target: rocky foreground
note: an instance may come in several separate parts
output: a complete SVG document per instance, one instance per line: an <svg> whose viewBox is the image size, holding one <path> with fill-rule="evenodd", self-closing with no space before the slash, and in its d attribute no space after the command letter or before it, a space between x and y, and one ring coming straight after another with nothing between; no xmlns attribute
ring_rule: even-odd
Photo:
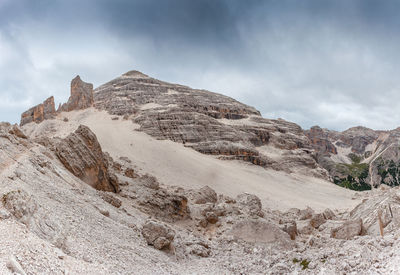
<svg viewBox="0 0 400 275"><path fill-rule="evenodd" d="M243 189L255 192L215 192L213 185L217 186L218 174L206 179L200 186L189 183L196 175L185 174L173 184L166 184L162 173L149 169L129 151L129 147L142 146L134 135L118 140L104 139L113 128L97 130L102 135L101 140L87 124L88 117L109 120L108 125L124 122L144 134L157 149L155 140L165 141L161 146L169 146L168 140L181 144L173 150L184 146L193 152L185 151L189 163L199 153L214 156L216 163L237 162L243 169L259 173L266 168L282 175L286 173L317 177L321 184L321 189L311 190L313 196L333 199L345 203L345 197L331 188L333 194L325 194L322 186L332 172L321 167L321 151L325 148L324 157L338 154L337 143L331 146L313 133L305 132L297 125L286 121L265 119L253 108L221 95L156 80L133 70L94 90L92 85L85 83L78 77L71 82L71 98L56 110L53 97L22 114L20 126L0 123L0 181L2 196L0 208L0 274L228 274L377 274L396 274L400 271L399 258L400 191L398 187L390 188L383 184L378 189L362 192L349 191L356 206L351 208L303 207L297 208L265 207L269 198L260 198L267 183L242 182ZM283 186L271 199L278 200L285 197L278 192L294 192L294 198L302 193ZM300 181L296 184L306 188L306 183ZM255 170L248 165L256 165L260 170ZM113 150L106 153L104 146ZM272 185L284 185L278 181ZM160 153L157 158L166 158Z"/></svg>
<svg viewBox="0 0 400 275"><path fill-rule="evenodd" d="M278 274L294 272L314 274L319 271L330 274L377 272L384 273L397 270L398 247L400 207L400 190L396 188L376 191L359 194L366 199L350 213L335 212L329 209L318 213L311 209L291 209L285 212L263 208L260 199L255 195L244 193L234 198L217 193L208 186L198 189L187 189L161 185L152 175L136 173L128 158L114 160L102 151L93 133L83 125L65 139L44 139L35 141L27 138L17 126L2 123L1 128L1 189L3 193L0 224L3 234L0 243L3 248L0 258L2 273L15 272L20 274L55 273L99 274L188 273L212 274L225 273L259 273ZM380 236L379 220L383 223L384 238ZM79 153L91 147L95 149L85 154Z"/></svg>

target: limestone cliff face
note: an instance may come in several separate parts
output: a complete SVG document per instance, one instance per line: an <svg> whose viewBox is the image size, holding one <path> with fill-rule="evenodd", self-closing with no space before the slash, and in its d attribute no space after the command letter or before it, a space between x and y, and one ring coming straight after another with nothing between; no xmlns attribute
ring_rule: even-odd
<svg viewBox="0 0 400 275"><path fill-rule="evenodd" d="M310 130L305 131L306 136L309 138L312 145L319 153L326 154L337 154L337 150L336 148L329 139L330 139L328 130L326 131L318 126L315 126L310 128Z"/></svg>
<svg viewBox="0 0 400 275"><path fill-rule="evenodd" d="M314 153L309 140L299 125L280 119L274 120L261 117L260 112L253 107L246 105L226 96L203 90L193 89L186 86L164 82L150 77L137 71L131 71L101 86L93 92L93 85L82 81L78 75L71 83L71 95L68 102L59 107L56 113L85 109L93 106L98 109L107 111L113 115L120 115L140 125L140 130L158 139L166 139L181 143L201 153L213 155L223 159L241 160L264 167L289 172L299 172L320 177L326 177L326 173L316 162ZM34 121L40 122L50 117L45 111L49 109L45 103L43 106L35 107L23 116L22 125ZM51 115L55 115L53 98L52 103Z"/></svg>
<svg viewBox="0 0 400 275"><path fill-rule="evenodd" d="M202 153L214 155L224 159L234 159L246 161L261 166L289 172L300 169L307 173L311 172L315 175L324 176L324 172L320 169L315 161L309 140L298 125L280 119L276 120L266 119L261 116L259 111L252 107L239 102L229 97L203 90L192 89L185 86L164 82L150 77L137 71L131 71L101 86L94 91L94 104L97 109L106 110L111 114L125 116L140 125L140 130L158 139L166 139L181 143Z"/></svg>
<svg viewBox="0 0 400 275"><path fill-rule="evenodd" d="M317 160L319 164L327 170L334 181L338 184L352 189L361 190L369 189L373 186L377 186L381 184L386 184L390 186L396 186L400 185L400 130L396 129L389 131L378 131L359 126L351 128L342 132L331 131L315 126L305 132L317 154Z"/></svg>
<svg viewBox="0 0 400 275"><path fill-rule="evenodd" d="M28 123L33 122L39 123L46 119L48 119L53 118L56 114L55 106L54 102L54 98L55 97L51 96L42 103L31 108L22 114L20 124L21 126Z"/></svg>
<svg viewBox="0 0 400 275"><path fill-rule="evenodd" d="M63 104L57 111L59 112L77 110L85 109L93 106L94 101L93 100L93 84L87 83L81 80L80 76L78 74L71 82L71 95L67 103Z"/></svg>

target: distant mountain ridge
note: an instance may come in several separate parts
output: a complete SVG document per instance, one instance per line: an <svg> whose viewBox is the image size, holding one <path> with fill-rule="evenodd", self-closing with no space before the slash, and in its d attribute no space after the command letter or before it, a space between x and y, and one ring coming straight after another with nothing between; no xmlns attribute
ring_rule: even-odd
<svg viewBox="0 0 400 275"><path fill-rule="evenodd" d="M385 184L391 186L396 186L400 185L400 132L399 128L388 131L374 130L360 126L350 128L342 132L332 131L315 126L305 132L317 154L317 162L328 171L334 182L344 187L357 190L361 190L370 189L371 186L377 186L381 184Z"/></svg>

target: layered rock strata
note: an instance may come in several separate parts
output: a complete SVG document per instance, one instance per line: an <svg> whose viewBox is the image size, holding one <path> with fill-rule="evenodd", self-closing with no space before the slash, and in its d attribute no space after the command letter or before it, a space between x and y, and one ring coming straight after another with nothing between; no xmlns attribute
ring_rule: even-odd
<svg viewBox="0 0 400 275"><path fill-rule="evenodd" d="M95 89L94 94L94 104L97 109L108 111L110 114L123 116L140 125L140 130L158 139L166 139L181 143L202 153L214 155L224 159L234 159L246 161L261 166L289 172L298 171L324 177L325 173L320 169L315 161L309 141L299 126L281 119L273 120L262 118L259 111L254 108L222 95L203 90L193 89L185 86L163 82L136 71L131 71Z"/></svg>
<svg viewBox="0 0 400 275"><path fill-rule="evenodd" d="M118 183L116 177L109 172L108 162L95 135L88 127L81 125L76 131L64 139L60 139L55 142L55 152L58 158L69 171L82 180L91 186L99 190L115 192L119 191Z"/></svg>
<svg viewBox="0 0 400 275"><path fill-rule="evenodd" d="M46 119L51 119L52 117L53 119L56 114L55 105L53 96L51 96L42 103L31 108L23 113L22 112L20 124L21 126L31 122L34 122L39 123Z"/></svg>
<svg viewBox="0 0 400 275"><path fill-rule="evenodd" d="M71 82L71 94L69 98L67 103L65 103L59 107L58 112L77 110L85 109L93 106L94 103L93 98L93 84L82 81L78 74Z"/></svg>

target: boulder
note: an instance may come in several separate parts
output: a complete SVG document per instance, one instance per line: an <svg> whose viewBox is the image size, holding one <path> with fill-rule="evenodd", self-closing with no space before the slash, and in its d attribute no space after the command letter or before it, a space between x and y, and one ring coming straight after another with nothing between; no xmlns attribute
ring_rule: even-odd
<svg viewBox="0 0 400 275"><path fill-rule="evenodd" d="M108 170L108 162L106 157L103 153L102 149L94 133L87 126L80 125L79 128L64 139L60 139L55 145L55 153L64 166L73 174L91 186L99 190L105 191L118 192L119 188L116 178Z"/></svg>
<svg viewBox="0 0 400 275"><path fill-rule="evenodd" d="M316 214L312 215L310 222L310 225L314 228L318 229L320 226L321 225L325 223L326 221L326 220L323 214L321 212L320 214Z"/></svg>
<svg viewBox="0 0 400 275"><path fill-rule="evenodd" d="M297 221L297 230L299 234L307 235L311 234L314 230L314 229L311 225L309 220L299 220L301 221Z"/></svg>
<svg viewBox="0 0 400 275"><path fill-rule="evenodd" d="M196 191L193 195L194 203L197 204L213 203L217 202L217 195L215 191L211 188L209 186L205 186Z"/></svg>
<svg viewBox="0 0 400 275"><path fill-rule="evenodd" d="M237 202L240 206L242 211L247 214L251 216L256 216L263 217L264 215L262 211L262 204L260 199L256 196L251 194L245 193L238 195L236 199Z"/></svg>
<svg viewBox="0 0 400 275"><path fill-rule="evenodd" d="M314 210L312 208L308 207L305 209L300 210L299 215L299 219L302 220L310 219L314 213Z"/></svg>
<svg viewBox="0 0 400 275"><path fill-rule="evenodd" d="M186 197L182 195L172 193L162 188L156 190L148 188L145 190L138 190L137 194L138 196L138 202L140 207L144 212L149 214L164 221L172 222L189 218L190 216L190 210L188 206L188 202Z"/></svg>
<svg viewBox="0 0 400 275"><path fill-rule="evenodd" d="M290 221L292 222L285 223L281 228L284 232L288 233L291 239L291 240L295 240L297 235L297 225L295 221Z"/></svg>
<svg viewBox="0 0 400 275"><path fill-rule="evenodd" d="M254 243L258 243L275 244L275 245L287 248L292 247L292 246L289 234L283 231L276 225L270 222L263 220L259 219L255 220L251 219L252 220L246 220L240 221L233 225L232 229L229 233L234 237L248 242Z"/></svg>
<svg viewBox="0 0 400 275"><path fill-rule="evenodd" d="M363 231L363 224L362 219L356 219L358 220L353 220L344 222L343 224L338 227L332 229L331 232L331 236L332 238L349 240L353 238L355 236L361 235Z"/></svg>
<svg viewBox="0 0 400 275"><path fill-rule="evenodd" d="M153 246L157 249L162 250L168 250L175 236L175 232L171 228L164 224L160 222L152 220L148 220L143 226L141 232L148 244Z"/></svg>

